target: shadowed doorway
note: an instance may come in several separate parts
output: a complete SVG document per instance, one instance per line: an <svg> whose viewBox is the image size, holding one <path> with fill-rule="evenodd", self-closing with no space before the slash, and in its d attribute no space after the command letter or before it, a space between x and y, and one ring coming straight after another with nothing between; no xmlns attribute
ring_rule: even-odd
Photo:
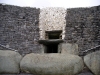
<svg viewBox="0 0 100 75"><path fill-rule="evenodd" d="M62 43L63 42L62 37L62 30L59 30L55 31L45 31L45 39L43 40L39 40L39 43L44 45L42 46L44 51L44 53L59 53L58 48L59 43Z"/></svg>
<svg viewBox="0 0 100 75"><path fill-rule="evenodd" d="M58 53L58 44L54 44L52 43L47 45L46 44L46 49L45 53Z"/></svg>

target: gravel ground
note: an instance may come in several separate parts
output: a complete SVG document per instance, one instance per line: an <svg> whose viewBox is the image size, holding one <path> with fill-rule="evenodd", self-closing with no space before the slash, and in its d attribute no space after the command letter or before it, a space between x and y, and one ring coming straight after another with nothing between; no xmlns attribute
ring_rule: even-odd
<svg viewBox="0 0 100 75"><path fill-rule="evenodd" d="M83 73L77 74L80 75L95 75L90 72L85 72Z"/></svg>
<svg viewBox="0 0 100 75"><path fill-rule="evenodd" d="M28 74L23 73L19 74L0 74L1 75L34 75L32 74ZM77 74L80 75L95 75L90 72L85 72L83 73Z"/></svg>

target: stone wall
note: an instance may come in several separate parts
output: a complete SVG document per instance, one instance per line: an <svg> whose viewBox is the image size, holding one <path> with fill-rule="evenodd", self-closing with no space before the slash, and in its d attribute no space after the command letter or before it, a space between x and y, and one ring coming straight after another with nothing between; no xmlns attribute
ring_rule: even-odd
<svg viewBox="0 0 100 75"><path fill-rule="evenodd" d="M77 43L79 46L79 50L81 51L94 47L98 45L100 45L100 6L94 6L96 7L84 8L75 8L67 9L66 22L66 33L65 38L66 42L71 43Z"/></svg>
<svg viewBox="0 0 100 75"><path fill-rule="evenodd" d="M39 53L42 51L40 51L40 47L37 41L38 41L39 37L39 17L40 9L27 7L21 7L8 5L4 5L0 4L0 44L9 48L11 48L17 50L18 50L19 53L23 54L32 53L30 52Z"/></svg>
<svg viewBox="0 0 100 75"><path fill-rule="evenodd" d="M40 29L40 39L45 39L45 31L51 31L58 30L62 30L62 39L64 39L65 35L65 31L66 19L65 21L66 13L66 9L62 8L56 8L50 7L52 8L45 8L41 9L40 13L39 22L40 27L39 25Z"/></svg>
<svg viewBox="0 0 100 75"><path fill-rule="evenodd" d="M38 42L39 39L45 39L45 31L62 30L62 39L63 39L68 43L77 43L79 47L80 52L85 50L88 49L89 49L98 45L100 45L100 6L98 6L87 8L75 8L67 9L67 10L63 8L44 8L40 10L41 9L26 7L21 7L8 5L4 5L0 4L0 45L2 45L8 48L11 48L15 50L18 50L18 52L24 55L32 52L37 53L42 53L41 45ZM4 48L0 46L0 49L4 49Z"/></svg>

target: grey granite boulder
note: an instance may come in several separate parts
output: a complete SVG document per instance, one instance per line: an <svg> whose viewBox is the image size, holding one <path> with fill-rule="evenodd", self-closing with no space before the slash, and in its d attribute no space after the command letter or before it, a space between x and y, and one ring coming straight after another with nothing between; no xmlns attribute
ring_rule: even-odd
<svg viewBox="0 0 100 75"><path fill-rule="evenodd" d="M27 72L35 74L39 75L37 74L44 75L73 75L77 74L83 70L83 62L81 58L79 56L75 55L65 54L67 55L63 54L36 54L33 53L26 55L22 60L20 64L21 70Z"/></svg>
<svg viewBox="0 0 100 75"><path fill-rule="evenodd" d="M19 66L21 65L19 65L22 58L22 56L18 53L13 51L5 50L0 50L0 73L9 73L7 74L12 73L19 73L20 71L20 67Z"/></svg>
<svg viewBox="0 0 100 75"><path fill-rule="evenodd" d="M62 54L68 54L69 53L70 54L79 55L78 46L77 44L73 43L74 44L68 43L63 43L59 44L58 50L61 51Z"/></svg>
<svg viewBox="0 0 100 75"><path fill-rule="evenodd" d="M88 68L96 75L100 75L100 51L96 51L96 52L91 53L87 55L84 57L84 61Z"/></svg>

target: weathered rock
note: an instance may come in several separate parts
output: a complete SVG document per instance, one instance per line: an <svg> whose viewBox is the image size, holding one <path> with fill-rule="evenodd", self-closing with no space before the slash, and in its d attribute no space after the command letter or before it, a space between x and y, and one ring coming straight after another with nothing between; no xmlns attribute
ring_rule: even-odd
<svg viewBox="0 0 100 75"><path fill-rule="evenodd" d="M52 7L54 8L51 7L49 8L45 8L41 9L39 19L39 27L41 31L40 32L40 39L43 40L45 39L45 31L56 31L54 30L58 31L56 30L62 30L62 34L60 35L62 35L62 39L64 39L65 28L66 24L66 18L65 20L66 14L66 9L59 7L58 8ZM60 16L59 17L59 15L60 15Z"/></svg>
<svg viewBox="0 0 100 75"><path fill-rule="evenodd" d="M84 61L88 68L96 75L100 75L100 51L95 51L97 52L94 52L85 56L84 59Z"/></svg>
<svg viewBox="0 0 100 75"><path fill-rule="evenodd" d="M8 47L12 48L16 50L18 50L19 53L24 56L26 54L33 53L31 52L36 53L41 53L40 45L36 42L39 40L39 25L38 20L39 22L39 17L40 9L38 8L26 7L22 7L11 5L5 5L0 3L0 44L5 46ZM8 49L0 46L0 50L1 50L4 49L2 50Z"/></svg>
<svg viewBox="0 0 100 75"><path fill-rule="evenodd" d="M22 59L22 60L20 64L21 70L27 72L33 73L33 74L48 75L74 75L80 72L81 70L82 72L83 66L83 62L81 58L79 56L67 54L66 55L64 54L36 54L32 53L27 55Z"/></svg>
<svg viewBox="0 0 100 75"><path fill-rule="evenodd" d="M77 44L64 43L60 43L62 44L59 44L59 52L61 49L61 53L64 54L68 53L71 54L79 55L78 46Z"/></svg>
<svg viewBox="0 0 100 75"><path fill-rule="evenodd" d="M19 73L20 71L19 65L22 58L22 56L18 53L13 51L5 50L6 51L0 50L0 73Z"/></svg>

